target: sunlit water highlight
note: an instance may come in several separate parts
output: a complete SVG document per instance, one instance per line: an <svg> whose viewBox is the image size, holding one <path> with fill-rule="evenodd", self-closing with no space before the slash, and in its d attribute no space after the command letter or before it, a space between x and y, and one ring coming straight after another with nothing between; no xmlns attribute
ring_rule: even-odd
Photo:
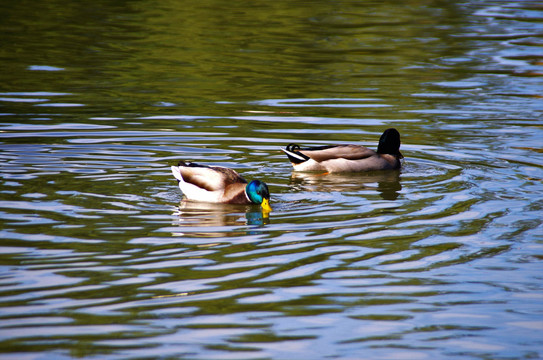
<svg viewBox="0 0 543 360"><path fill-rule="evenodd" d="M462 358L499 359L538 358L542 356L543 184L541 74L542 8L536 3L487 1L448 7L417 5L420 14L402 6L383 3L360 6L339 1L338 6L317 2L310 15L301 5L268 4L261 9L234 4L205 15L212 27L193 29L194 43L173 41L185 28L165 20L180 10L171 4L155 10L106 8L104 22L111 27L111 37L83 48L102 62L94 64L92 77L79 57L65 64L60 58L73 50L55 45L71 32L53 37L50 63L25 53L3 57L7 70L0 94L0 215L0 259L0 357L7 359L127 358L248 359L417 359ZM399 171L328 175L294 172L280 148L293 141L309 145L359 143L375 149L380 133L387 127L396 127L402 135L403 168ZM246 178L266 180L271 190L273 212L265 217L258 206L215 205L184 201L168 166L182 159L234 168ZM10 29L6 36L32 50L44 45ZM24 19L14 6L9 29L24 28ZM272 14L286 28L252 22ZM142 17L155 25L145 40ZM116 22L125 15L129 32L120 31ZM197 20L202 8L192 5L186 11ZM129 54L136 58L117 63L113 60ZM98 29L92 21L81 28ZM262 42L245 44L251 36ZM89 40L77 30L74 36Z"/></svg>

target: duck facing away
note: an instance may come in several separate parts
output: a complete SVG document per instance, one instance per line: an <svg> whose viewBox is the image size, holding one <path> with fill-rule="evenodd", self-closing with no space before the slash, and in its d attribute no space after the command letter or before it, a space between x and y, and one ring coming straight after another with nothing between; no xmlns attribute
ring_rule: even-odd
<svg viewBox="0 0 543 360"><path fill-rule="evenodd" d="M172 173L179 183L179 187L187 199L192 200L205 202L229 204L260 204L265 212L269 212L272 210L269 204L270 194L267 186L264 182L257 180L248 182L234 170L224 167L199 165L195 163L186 163L180 160L178 166L171 166Z"/></svg>
<svg viewBox="0 0 543 360"><path fill-rule="evenodd" d="M302 148L297 144L289 144L285 149L280 149L285 152L296 171L326 171L330 173L345 172L356 172L380 170L397 169L401 168L401 163L400 159L404 156L399 152L400 144L400 135L398 131L392 127L383 132L380 138L377 152L361 145L337 145L314 147Z"/></svg>

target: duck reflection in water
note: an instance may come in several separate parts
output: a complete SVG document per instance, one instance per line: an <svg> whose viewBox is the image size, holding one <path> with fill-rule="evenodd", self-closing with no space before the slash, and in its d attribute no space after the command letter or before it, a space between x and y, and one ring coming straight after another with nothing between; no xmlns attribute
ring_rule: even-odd
<svg viewBox="0 0 543 360"><path fill-rule="evenodd" d="M242 230L235 228L236 226L253 225L259 226L269 224L269 218L267 213L262 211L257 205L251 205L247 206L228 204L209 203L187 200L182 200L174 214L180 218L174 224L181 227L186 227L186 232L194 236L209 237L218 237L242 235L249 233L246 228Z"/></svg>
<svg viewBox="0 0 543 360"><path fill-rule="evenodd" d="M381 197L386 200L396 200L402 188L400 181L400 170L394 170L390 171L379 171L363 173L326 173L304 172L293 172L291 178L291 184L301 186L307 191L338 192L369 190L374 190L378 191Z"/></svg>

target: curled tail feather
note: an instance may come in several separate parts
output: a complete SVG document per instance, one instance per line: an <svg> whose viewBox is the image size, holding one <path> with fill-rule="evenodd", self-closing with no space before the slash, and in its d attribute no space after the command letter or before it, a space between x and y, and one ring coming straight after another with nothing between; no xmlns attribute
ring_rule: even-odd
<svg viewBox="0 0 543 360"><path fill-rule="evenodd" d="M299 151L301 149L299 145L297 144L291 143L285 148L287 149L280 149L286 154L292 164L299 164L304 162L310 159L310 158Z"/></svg>

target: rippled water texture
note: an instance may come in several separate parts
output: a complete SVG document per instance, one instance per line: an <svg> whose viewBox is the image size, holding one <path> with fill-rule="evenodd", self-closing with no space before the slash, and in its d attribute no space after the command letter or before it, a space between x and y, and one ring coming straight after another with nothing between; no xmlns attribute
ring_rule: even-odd
<svg viewBox="0 0 543 360"><path fill-rule="evenodd" d="M0 358L7 359L531 359L543 357L543 120L543 7L536 1L329 1L299 2L193 1L68 2L53 0L38 2L16 1L1 5L0 80ZM279 148L293 142L308 145L355 143L375 148L381 132L390 126L400 130L405 158L401 171L331 175L295 173ZM185 201L168 167L181 159L232 167L248 179L264 179L271 191L273 212L266 218L257 206L212 205Z"/></svg>

